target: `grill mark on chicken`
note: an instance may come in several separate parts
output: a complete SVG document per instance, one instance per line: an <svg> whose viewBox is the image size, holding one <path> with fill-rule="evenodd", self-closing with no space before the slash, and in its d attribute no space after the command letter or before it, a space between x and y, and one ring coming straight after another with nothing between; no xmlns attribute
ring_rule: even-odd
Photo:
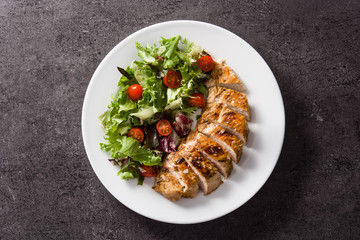
<svg viewBox="0 0 360 240"><path fill-rule="evenodd" d="M203 148L204 152L206 152L208 154L215 155L222 154L225 152L222 149L222 148L215 146L207 146L204 150Z"/></svg>
<svg viewBox="0 0 360 240"><path fill-rule="evenodd" d="M178 159L175 163L177 164L180 164L184 162L186 160L183 158Z"/></svg>
<svg viewBox="0 0 360 240"><path fill-rule="evenodd" d="M191 164L197 168L206 178L210 178L215 175L216 172L213 167L207 168L204 164L203 159L192 159L191 162Z"/></svg>

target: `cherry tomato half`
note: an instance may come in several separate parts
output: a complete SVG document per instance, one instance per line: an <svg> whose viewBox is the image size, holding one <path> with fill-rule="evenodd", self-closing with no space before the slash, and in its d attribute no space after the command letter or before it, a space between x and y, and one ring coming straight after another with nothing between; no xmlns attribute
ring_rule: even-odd
<svg viewBox="0 0 360 240"><path fill-rule="evenodd" d="M181 84L182 77L181 74L175 71L169 70L163 79L163 81L164 85L170 88L178 88Z"/></svg>
<svg viewBox="0 0 360 240"><path fill-rule="evenodd" d="M204 95L200 93L195 93L191 96L193 97L189 99L188 104L188 105L192 107L205 108L205 106L206 104Z"/></svg>
<svg viewBox="0 0 360 240"><path fill-rule="evenodd" d="M130 137L134 138L135 139L141 143L142 141L143 143L144 137L144 131L139 127L135 127L133 128L128 132L127 136Z"/></svg>
<svg viewBox="0 0 360 240"><path fill-rule="evenodd" d="M147 166L143 164L141 164L141 168L146 171L144 172L140 171L140 174L145 177L154 177L158 174L159 170L157 166Z"/></svg>
<svg viewBox="0 0 360 240"><path fill-rule="evenodd" d="M139 101L137 100L141 99L143 91L142 87L138 84L134 84L130 86L127 90L127 96L128 96L130 100L135 101Z"/></svg>
<svg viewBox="0 0 360 240"><path fill-rule="evenodd" d="M206 55L198 59L198 63L200 68L205 72L207 72L211 71L214 67L214 62L212 58L210 56Z"/></svg>
<svg viewBox="0 0 360 240"><path fill-rule="evenodd" d="M163 119L159 121L158 122L156 126L158 133L162 136L167 136L171 134L172 130L172 129L171 125L169 121L165 119Z"/></svg>

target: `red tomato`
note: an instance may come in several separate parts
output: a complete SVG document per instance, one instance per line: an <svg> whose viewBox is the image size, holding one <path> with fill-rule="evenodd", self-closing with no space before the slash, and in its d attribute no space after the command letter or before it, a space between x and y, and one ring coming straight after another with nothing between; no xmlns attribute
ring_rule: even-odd
<svg viewBox="0 0 360 240"><path fill-rule="evenodd" d="M153 177L157 176L157 175L159 171L159 170L157 166L147 166L143 164L141 164L141 168L146 171L144 172L140 171L140 174L145 177Z"/></svg>
<svg viewBox="0 0 360 240"><path fill-rule="evenodd" d="M205 106L206 104L204 95L200 93L195 93L191 96L193 97L189 99L188 104L189 106L194 107L205 108Z"/></svg>
<svg viewBox="0 0 360 240"><path fill-rule="evenodd" d="M165 119L163 119L159 121L158 122L156 126L158 133L162 136L167 136L171 134L172 130L172 129L171 125L169 121Z"/></svg>
<svg viewBox="0 0 360 240"><path fill-rule="evenodd" d="M205 72L207 72L211 71L214 67L214 62L212 58L210 56L206 55L198 59L198 63L200 68Z"/></svg>
<svg viewBox="0 0 360 240"><path fill-rule="evenodd" d="M127 96L128 96L130 100L135 101L139 101L137 100L141 99L143 91L142 87L138 84L134 84L130 86L127 90Z"/></svg>
<svg viewBox="0 0 360 240"><path fill-rule="evenodd" d="M139 127L135 127L133 128L128 132L127 136L130 137L134 138L135 139L141 143L144 139L144 131Z"/></svg>
<svg viewBox="0 0 360 240"><path fill-rule="evenodd" d="M181 74L175 71L169 70L163 79L163 81L164 85L170 88L178 88L181 84L182 77Z"/></svg>

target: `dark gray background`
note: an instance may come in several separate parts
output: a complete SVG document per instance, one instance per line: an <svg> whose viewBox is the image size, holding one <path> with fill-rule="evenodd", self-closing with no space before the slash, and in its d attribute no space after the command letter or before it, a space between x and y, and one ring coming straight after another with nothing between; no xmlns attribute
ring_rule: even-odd
<svg viewBox="0 0 360 240"><path fill-rule="evenodd" d="M356 0L342 1L292 1L288 0L242 1L116 1L52 0L30 1L0 0L0 143L0 239L356 239L360 234L359 192L360 124L360 2ZM185 225L167 224L148 219L127 208L110 195L97 178L87 159L81 136L81 111L86 88L95 69L106 54L120 41L135 31L155 23L175 19L188 19L204 21L221 26L240 36L259 52L274 72L283 95L286 113L286 136L281 156L273 173L262 189L249 201L240 208L224 217L203 224Z"/></svg>

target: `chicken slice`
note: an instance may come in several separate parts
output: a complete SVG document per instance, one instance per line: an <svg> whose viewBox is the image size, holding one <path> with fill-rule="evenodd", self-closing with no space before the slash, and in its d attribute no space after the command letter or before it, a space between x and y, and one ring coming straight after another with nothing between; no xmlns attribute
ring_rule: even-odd
<svg viewBox="0 0 360 240"><path fill-rule="evenodd" d="M195 147L191 149L189 148L179 151L186 161L197 175L199 179L199 184L201 188L205 195L209 194L218 188L218 187L222 182L221 176L218 170L212 162L206 158L195 148Z"/></svg>
<svg viewBox="0 0 360 240"><path fill-rule="evenodd" d="M245 146L247 141L249 130L246 120L244 116L234 111L222 104L218 103L213 103L215 104L210 104L205 108L201 118L199 122L201 123L203 120L210 121L216 124L220 125L225 128L239 138Z"/></svg>
<svg viewBox="0 0 360 240"><path fill-rule="evenodd" d="M189 149L196 147L200 152L216 166L221 174L226 178L229 176L233 168L231 157L229 153L219 144L215 141L194 129L189 135L186 143L179 146L179 150L188 148Z"/></svg>
<svg viewBox="0 0 360 240"><path fill-rule="evenodd" d="M230 153L232 160L236 163L238 163L241 156L242 152L243 145L239 138L234 135L234 134L230 132L225 128L208 120L202 119L200 124L199 122L198 127L198 131L215 141L223 147L226 151Z"/></svg>
<svg viewBox="0 0 360 240"><path fill-rule="evenodd" d="M156 176L155 181L153 188L155 191L161 194L165 197L172 201L178 201L182 196L184 187L181 185L177 178L170 173L167 169L163 168L162 167L158 175Z"/></svg>
<svg viewBox="0 0 360 240"><path fill-rule="evenodd" d="M214 67L211 73L211 78L207 81L205 82L206 88L210 88L214 86L218 86L233 89L239 91L244 91L247 89L244 85L236 75L232 69L224 63L224 60L216 60L215 63Z"/></svg>
<svg viewBox="0 0 360 240"><path fill-rule="evenodd" d="M166 158L163 163L163 167L169 170L178 180L183 187L184 187L183 192L183 197L186 197L191 198L195 197L198 191L199 187L199 180L197 176L192 169L185 160L182 155L177 152L171 152Z"/></svg>
<svg viewBox="0 0 360 240"><path fill-rule="evenodd" d="M207 103L210 104L217 102L218 103L222 103L224 104L231 109L241 114L245 117L247 121L250 121L250 111L247 98L246 95L240 92L230 89L228 89L221 87L216 86L209 89L209 94L207 99Z"/></svg>

